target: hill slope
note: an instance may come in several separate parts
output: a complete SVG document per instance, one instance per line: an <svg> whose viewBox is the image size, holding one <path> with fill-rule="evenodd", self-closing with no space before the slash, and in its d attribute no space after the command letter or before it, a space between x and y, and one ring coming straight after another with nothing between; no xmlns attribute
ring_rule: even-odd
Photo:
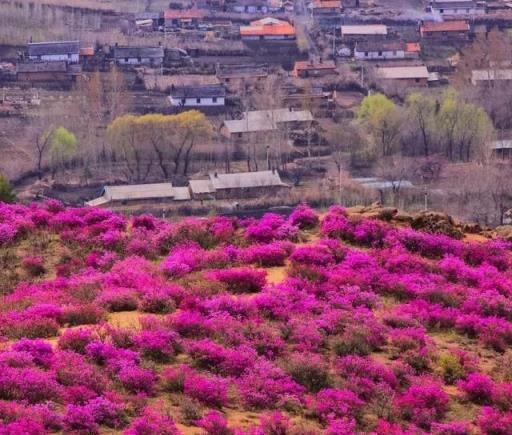
<svg viewBox="0 0 512 435"><path fill-rule="evenodd" d="M358 432L385 434L420 433L453 434L512 434L512 322L512 278L509 242L479 238L458 240L465 234L449 227L451 237L412 230L403 219L389 223L376 218L392 218L393 213L382 209L368 218L334 205L322 218L306 206L299 207L289 218L269 214L258 220L235 220L222 217L165 222L146 215L129 219L100 209L66 209L56 201L34 206L0 205L0 280L3 294L0 309L0 434L72 433L185 434L348 434ZM434 231L448 228L438 224L427 226Z"/></svg>

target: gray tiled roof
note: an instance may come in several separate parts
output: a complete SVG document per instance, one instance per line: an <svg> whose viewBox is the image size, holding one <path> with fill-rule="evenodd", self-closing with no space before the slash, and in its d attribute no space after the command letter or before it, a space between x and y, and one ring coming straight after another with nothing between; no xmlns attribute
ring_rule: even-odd
<svg viewBox="0 0 512 435"><path fill-rule="evenodd" d="M210 174L209 176L211 184L215 190L243 188L268 187L277 186L286 186L286 184L281 181L278 171L267 170L269 171L246 172L223 174Z"/></svg>
<svg viewBox="0 0 512 435"><path fill-rule="evenodd" d="M177 87L171 88L170 95L174 98L204 98L225 97L226 93L225 88L221 85L199 85L197 86L187 86Z"/></svg>
<svg viewBox="0 0 512 435"><path fill-rule="evenodd" d="M163 47L134 47L118 46L114 48L114 56L116 59L129 58L139 58L137 57L146 58L164 58L164 51Z"/></svg>
<svg viewBox="0 0 512 435"><path fill-rule="evenodd" d="M28 55L31 56L56 55L79 54L80 48L80 41L54 41L50 42L30 43L28 45Z"/></svg>
<svg viewBox="0 0 512 435"><path fill-rule="evenodd" d="M294 111L285 108L283 109L266 110L252 111L244 114L244 118L240 120L230 120L224 121L224 125L230 134L237 133L242 133L277 130L279 124L295 122L304 122L313 121L313 116L309 110Z"/></svg>

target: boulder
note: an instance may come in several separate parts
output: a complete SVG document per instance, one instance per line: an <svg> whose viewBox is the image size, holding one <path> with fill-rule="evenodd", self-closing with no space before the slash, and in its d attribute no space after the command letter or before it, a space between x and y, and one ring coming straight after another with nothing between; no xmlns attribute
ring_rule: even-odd
<svg viewBox="0 0 512 435"><path fill-rule="evenodd" d="M415 216L414 217L411 223L411 227L414 229L437 234L443 234L453 238L459 239L463 239L463 232L457 225L452 217L444 213L426 211L428 212L422 212Z"/></svg>

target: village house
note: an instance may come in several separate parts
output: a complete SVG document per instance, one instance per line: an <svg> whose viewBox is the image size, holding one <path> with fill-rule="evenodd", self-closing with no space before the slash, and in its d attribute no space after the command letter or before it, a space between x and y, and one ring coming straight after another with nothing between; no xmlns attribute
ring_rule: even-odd
<svg viewBox="0 0 512 435"><path fill-rule="evenodd" d="M202 107L225 106L226 90L223 85L197 85L195 86L186 86L178 87L172 86L171 89L169 99L172 107Z"/></svg>
<svg viewBox="0 0 512 435"><path fill-rule="evenodd" d="M228 11L240 13L257 14L257 13L264 14L270 12L270 6L267 0L238 0L234 3L229 3Z"/></svg>
<svg viewBox="0 0 512 435"><path fill-rule="evenodd" d="M468 16L481 15L486 13L485 2L470 0L432 0L429 7L430 11L435 14L438 14L442 16Z"/></svg>
<svg viewBox="0 0 512 435"><path fill-rule="evenodd" d="M319 61L307 60L309 61L296 61L292 73L292 75L296 77L306 78L309 77L319 77L329 75L336 74L336 65L334 61L324 61L323 62L321 58Z"/></svg>
<svg viewBox="0 0 512 435"><path fill-rule="evenodd" d="M16 71L16 77L17 81L53 88L60 88L70 86L76 79L80 75L81 71L80 65L69 65L64 61L55 61L53 62L21 62L17 64Z"/></svg>
<svg viewBox="0 0 512 435"><path fill-rule="evenodd" d="M489 69L485 70L471 70L471 83L475 86L479 85L492 86L496 83L508 83L512 82L512 69Z"/></svg>
<svg viewBox="0 0 512 435"><path fill-rule="evenodd" d="M173 187L170 182L162 183L131 185L124 185L106 186L103 188L100 196L87 202L86 205L90 206L117 205L132 205L143 204L149 202L156 202L161 203L177 201L183 201L191 199L188 187Z"/></svg>
<svg viewBox="0 0 512 435"><path fill-rule="evenodd" d="M389 83L393 82L402 86L420 87L424 87L428 86L429 74L427 67L423 65L421 66L405 66L383 67L376 68L376 75L378 79L382 80L383 83Z"/></svg>
<svg viewBox="0 0 512 435"><path fill-rule="evenodd" d="M264 195L274 195L281 191L289 189L290 186L282 181L277 170L265 170L267 171L246 172L222 174L217 173L209 174L209 179L195 180L190 180L189 185L192 198L197 200L210 199L226 199L249 198L258 197Z"/></svg>
<svg viewBox="0 0 512 435"><path fill-rule="evenodd" d="M313 116L309 110L292 110L285 108L281 109L265 110L250 111L243 114L243 118L238 120L225 120L221 128L221 134L225 137L231 140L241 140L248 139L251 135L265 132L276 131L284 129L289 131L296 128L307 128L314 120Z"/></svg>
<svg viewBox="0 0 512 435"><path fill-rule="evenodd" d="M298 87L291 83L289 83L282 86L283 95L283 101L288 107L292 107L299 111L302 107L307 107L312 111L328 108L334 104L333 95L333 91L326 91L320 86L307 86L303 88Z"/></svg>
<svg viewBox="0 0 512 435"><path fill-rule="evenodd" d="M342 0L314 0L311 4L312 12L314 16L319 15L323 16L326 15L334 15L342 13Z"/></svg>
<svg viewBox="0 0 512 435"><path fill-rule="evenodd" d="M358 42L354 49L354 58L358 60L385 60L404 59L406 56L406 48L405 43L397 41L371 41L369 42Z"/></svg>
<svg viewBox="0 0 512 435"><path fill-rule="evenodd" d="M198 28L199 25L203 23L205 15L205 11L195 8L182 10L174 9L166 10L164 14L164 24L166 29L187 28Z"/></svg>
<svg viewBox="0 0 512 435"><path fill-rule="evenodd" d="M162 46L152 47L136 47L115 45L113 52L115 63L121 66L147 66L158 67L162 66L164 57L164 50Z"/></svg>
<svg viewBox="0 0 512 435"><path fill-rule="evenodd" d="M216 76L220 82L227 84L231 87L236 88L242 83L246 84L249 83L254 84L264 80L269 76L268 65L264 64L217 64L216 69Z"/></svg>
<svg viewBox="0 0 512 435"><path fill-rule="evenodd" d="M366 25L341 25L341 37L344 42L357 41L365 41L369 39L375 39L384 38L388 35L388 30L386 25L378 24L370 24Z"/></svg>
<svg viewBox="0 0 512 435"><path fill-rule="evenodd" d="M456 21L450 21L440 22L428 21L420 23L420 36L425 39L443 40L450 39L455 39L464 40L469 38L470 26L468 22L464 20L458 20Z"/></svg>
<svg viewBox="0 0 512 435"><path fill-rule="evenodd" d="M55 41L53 42L49 42L29 43L27 47L27 56L30 61L57 62L64 61L70 63L79 63L80 57L80 41Z"/></svg>
<svg viewBox="0 0 512 435"><path fill-rule="evenodd" d="M371 41L367 42L357 42L354 49L354 58L361 61L368 60L390 60L413 59L418 59L421 51L421 47L419 43L407 43L400 41Z"/></svg>
<svg viewBox="0 0 512 435"><path fill-rule="evenodd" d="M296 35L294 26L286 21L276 19L274 18L268 17L260 20L252 21L248 26L240 26L240 33L241 39L246 41L263 40L295 40Z"/></svg>

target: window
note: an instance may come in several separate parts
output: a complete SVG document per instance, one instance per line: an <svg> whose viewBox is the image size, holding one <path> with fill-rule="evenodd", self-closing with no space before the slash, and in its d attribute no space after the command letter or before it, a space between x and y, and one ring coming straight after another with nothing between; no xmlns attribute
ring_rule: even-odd
<svg viewBox="0 0 512 435"><path fill-rule="evenodd" d="M418 83L420 82L420 79L419 78L415 78L415 82Z"/></svg>
<svg viewBox="0 0 512 435"><path fill-rule="evenodd" d="M201 103L201 98L196 98L196 103L199 103L197 104Z"/></svg>
<svg viewBox="0 0 512 435"><path fill-rule="evenodd" d="M217 103L217 97L213 97L212 99L213 103Z"/></svg>
<svg viewBox="0 0 512 435"><path fill-rule="evenodd" d="M127 58L124 59L127 64L129 60L129 59L130 58L125 57Z"/></svg>
<svg viewBox="0 0 512 435"><path fill-rule="evenodd" d="M368 57L369 53L367 52L365 52L364 55L366 57Z"/></svg>
<svg viewBox="0 0 512 435"><path fill-rule="evenodd" d="M379 51L378 54L378 56L382 56L382 51Z"/></svg>
<svg viewBox="0 0 512 435"><path fill-rule="evenodd" d="M187 99L183 98L182 97L181 102L184 106L186 102L186 100Z"/></svg>

